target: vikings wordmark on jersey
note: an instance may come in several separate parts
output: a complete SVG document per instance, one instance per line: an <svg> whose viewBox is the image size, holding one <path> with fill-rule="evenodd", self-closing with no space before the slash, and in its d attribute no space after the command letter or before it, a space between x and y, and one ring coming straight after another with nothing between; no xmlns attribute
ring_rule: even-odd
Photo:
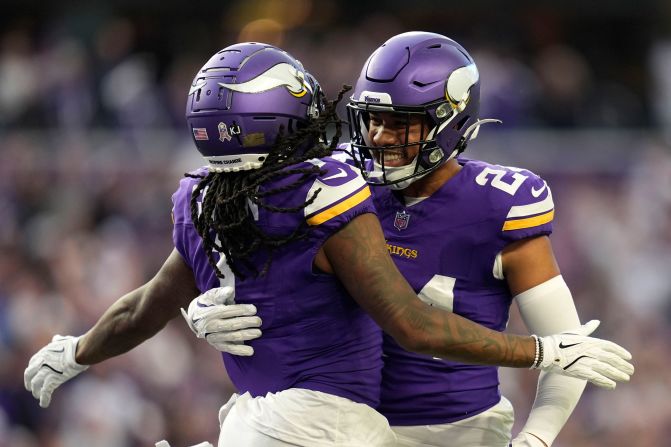
<svg viewBox="0 0 671 447"><path fill-rule="evenodd" d="M409 207L387 188L373 188L374 199L393 260L421 299L429 304L458 314L495 330L504 330L508 320L511 297L505 281L494 276L495 257L505 246L516 240L551 233L554 210L550 189L544 181L530 171L488 164L480 161L460 160L462 170L431 196ZM381 410L393 425L418 425L447 423L482 412L500 401L496 367L461 364L405 351L390 337L384 336L385 361ZM407 213L412 223L399 232L398 213ZM420 256L402 256L415 250Z"/></svg>

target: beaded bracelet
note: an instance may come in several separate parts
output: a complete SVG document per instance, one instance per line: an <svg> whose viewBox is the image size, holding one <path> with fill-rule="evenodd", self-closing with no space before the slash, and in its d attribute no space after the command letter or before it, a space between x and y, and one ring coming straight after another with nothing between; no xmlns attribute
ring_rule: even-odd
<svg viewBox="0 0 671 447"><path fill-rule="evenodd" d="M538 360L536 366L536 368L540 368L541 364L543 363L544 357L544 347L543 340L537 336L539 354L538 355Z"/></svg>
<svg viewBox="0 0 671 447"><path fill-rule="evenodd" d="M541 350L541 346L539 338L534 334L530 336L533 337L535 344L535 356L533 361L532 364L529 369L535 369L538 367L539 363L539 358Z"/></svg>

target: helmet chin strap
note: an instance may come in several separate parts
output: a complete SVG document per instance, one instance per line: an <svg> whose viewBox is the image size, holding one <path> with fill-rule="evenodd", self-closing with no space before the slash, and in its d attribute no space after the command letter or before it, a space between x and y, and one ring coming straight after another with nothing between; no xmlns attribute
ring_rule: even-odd
<svg viewBox="0 0 671 447"><path fill-rule="evenodd" d="M502 121L498 119L478 119L477 121L468 127L464 133L463 137L464 141L470 140L474 140L478 135L480 126L483 124L492 123L502 124Z"/></svg>

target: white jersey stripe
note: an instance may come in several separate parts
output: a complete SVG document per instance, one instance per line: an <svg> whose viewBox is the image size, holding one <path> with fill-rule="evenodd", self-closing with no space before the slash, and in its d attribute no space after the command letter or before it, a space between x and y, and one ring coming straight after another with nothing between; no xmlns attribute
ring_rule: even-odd
<svg viewBox="0 0 671 447"><path fill-rule="evenodd" d="M366 185L366 181L359 174L346 183L336 186L330 186L323 183L317 179L308 191L307 198L311 197L317 189L321 189L315 201L309 205L304 210L304 215L307 217L318 213L330 207L339 201L360 189ZM312 163L318 166L320 164Z"/></svg>
<svg viewBox="0 0 671 447"><path fill-rule="evenodd" d="M548 212L549 211L554 209L554 205L551 192L549 188L547 188L547 195L545 199L539 202L534 203L525 205L512 206L507 214L506 218L510 218L525 217Z"/></svg>

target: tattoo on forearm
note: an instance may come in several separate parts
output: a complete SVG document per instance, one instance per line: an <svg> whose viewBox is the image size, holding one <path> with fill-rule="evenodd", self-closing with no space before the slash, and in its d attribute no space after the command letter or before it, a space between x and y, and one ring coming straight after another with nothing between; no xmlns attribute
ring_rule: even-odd
<svg viewBox="0 0 671 447"><path fill-rule="evenodd" d="M464 362L519 367L529 366L533 359L535 347L531 338L505 334L488 329L455 314L432 307L420 301L397 269L387 252L381 230L371 214L367 219L356 219L337 233L337 256L332 261L339 277L357 301L377 322L387 332L396 337L402 327L401 333L411 336L412 340L407 347L426 354Z"/></svg>

